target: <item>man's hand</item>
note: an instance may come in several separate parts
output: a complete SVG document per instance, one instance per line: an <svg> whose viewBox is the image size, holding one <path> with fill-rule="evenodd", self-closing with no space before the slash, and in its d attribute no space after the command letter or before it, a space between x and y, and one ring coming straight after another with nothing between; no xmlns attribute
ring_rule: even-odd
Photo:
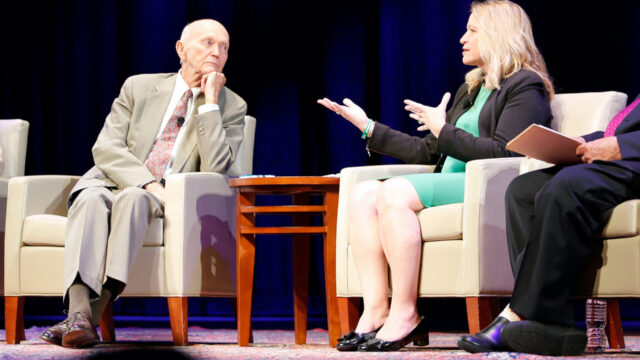
<svg viewBox="0 0 640 360"><path fill-rule="evenodd" d="M166 191L164 187L158 182L156 181L152 181L154 182L149 183L144 186L144 189L148 191L159 199L163 204L165 203L166 195Z"/></svg>
<svg viewBox="0 0 640 360"><path fill-rule="evenodd" d="M212 72L203 76L201 82L201 88L205 96L205 104L218 104L219 95L222 88L226 82L226 78L223 73L217 72Z"/></svg>
<svg viewBox="0 0 640 360"><path fill-rule="evenodd" d="M591 163L596 160L600 160L609 161L622 159L617 139L615 136L611 136L584 143L576 148L576 153L581 159L583 163Z"/></svg>

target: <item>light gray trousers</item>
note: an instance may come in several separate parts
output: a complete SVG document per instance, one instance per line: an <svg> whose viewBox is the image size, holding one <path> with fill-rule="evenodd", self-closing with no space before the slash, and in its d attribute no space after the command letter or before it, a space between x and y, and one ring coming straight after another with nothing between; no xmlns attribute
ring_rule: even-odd
<svg viewBox="0 0 640 360"><path fill-rule="evenodd" d="M164 206L159 199L146 190L136 187L129 187L117 194L104 187L92 187L82 190L77 196L69 209L65 239L65 260L64 295L66 300L69 288L78 275L81 279L95 294L100 295L106 276L126 284L129 273L143 244L147 231L152 220L163 216Z"/></svg>

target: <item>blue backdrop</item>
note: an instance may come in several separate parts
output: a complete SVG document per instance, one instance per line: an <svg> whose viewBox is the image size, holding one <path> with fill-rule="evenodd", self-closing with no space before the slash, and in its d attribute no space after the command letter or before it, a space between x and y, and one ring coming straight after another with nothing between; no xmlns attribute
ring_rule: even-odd
<svg viewBox="0 0 640 360"><path fill-rule="evenodd" d="M397 162L374 154L368 158L357 128L316 104L316 99L326 96L338 101L347 96L364 107L370 117L415 135L416 124L403 109L402 99L409 98L427 104L438 104L444 91L455 92L468 68L461 63L461 38L469 12L470 0L379 0L341 1L189 0L80 0L76 1L16 2L11 11L4 11L0 27L0 39L4 50L0 60L0 118L21 118L30 121L26 174L81 174L93 164L90 150L124 78L137 73L174 72L180 68L174 45L187 21L208 17L220 20L231 34L230 56L225 71L228 86L247 100L250 114L258 118L254 172L258 174L293 175L318 175L339 172L342 167ZM635 97L640 71L640 29L637 25L640 3L636 1L587 2L575 0L517 0L530 15L538 43L559 92L619 90ZM290 240L258 242L254 314L275 317L292 315ZM311 282L311 316L323 317L324 312L320 242L316 241L313 251ZM123 299L116 307L116 314L166 314L165 302ZM213 300L194 300L189 307L193 316L226 316L232 314L229 304ZM59 313L59 309L31 306L35 300L28 300L26 314ZM464 320L464 306L455 307Z"/></svg>

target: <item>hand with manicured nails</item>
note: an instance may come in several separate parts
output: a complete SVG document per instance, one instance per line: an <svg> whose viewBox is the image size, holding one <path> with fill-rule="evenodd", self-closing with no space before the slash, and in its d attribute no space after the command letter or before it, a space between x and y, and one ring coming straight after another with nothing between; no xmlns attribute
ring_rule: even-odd
<svg viewBox="0 0 640 360"><path fill-rule="evenodd" d="M416 129L420 131L430 130L432 134L438 137L441 130L445 123L446 117L446 107L451 95L448 91L444 95L440 104L436 107L432 107L426 106L408 99L404 101L406 110L411 112L410 117L416 120L422 125Z"/></svg>
<svg viewBox="0 0 640 360"><path fill-rule="evenodd" d="M343 100L344 105L341 105L325 97L324 99L317 100L318 103L335 112L341 116L349 121L359 129L363 132L367 122L368 118L364 110L347 98Z"/></svg>

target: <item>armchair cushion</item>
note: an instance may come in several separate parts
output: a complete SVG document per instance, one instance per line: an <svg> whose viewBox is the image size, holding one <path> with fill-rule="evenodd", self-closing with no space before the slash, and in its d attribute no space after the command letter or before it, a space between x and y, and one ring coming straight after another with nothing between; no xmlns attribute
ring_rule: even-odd
<svg viewBox="0 0 640 360"><path fill-rule="evenodd" d="M616 206L611 212L609 216L609 220L605 226L602 233L602 237L608 240L614 240L617 238L623 238L635 236L640 234L640 200L630 200Z"/></svg>
<svg viewBox="0 0 640 360"><path fill-rule="evenodd" d="M55 246L64 247L65 243L65 231L67 220L64 216L48 214L38 214L34 215L31 215L25 218L23 226L22 242L26 245L35 246Z"/></svg>
<svg viewBox="0 0 640 360"><path fill-rule="evenodd" d="M420 224L423 242L447 240L462 240L462 227L463 203L451 204L428 208L422 210L418 213L418 217Z"/></svg>
<svg viewBox="0 0 640 360"><path fill-rule="evenodd" d="M65 238L67 218L59 215L43 214L31 215L25 218L23 226L23 236L22 241L25 245L34 246L45 246L64 247L65 243ZM163 242L162 225L162 219L155 219L152 223L147 233L143 246L162 246Z"/></svg>

